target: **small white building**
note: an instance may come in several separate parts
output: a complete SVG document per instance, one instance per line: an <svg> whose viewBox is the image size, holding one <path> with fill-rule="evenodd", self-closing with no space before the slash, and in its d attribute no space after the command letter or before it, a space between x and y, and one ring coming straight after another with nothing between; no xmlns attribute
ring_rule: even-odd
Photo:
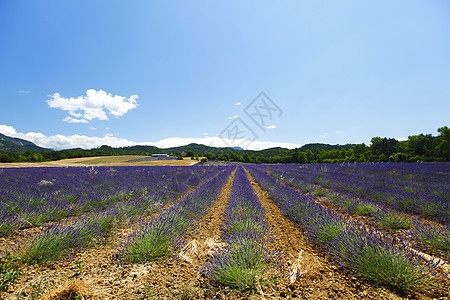
<svg viewBox="0 0 450 300"><path fill-rule="evenodd" d="M169 157L169 155L167 154L153 154L150 156L155 157Z"/></svg>

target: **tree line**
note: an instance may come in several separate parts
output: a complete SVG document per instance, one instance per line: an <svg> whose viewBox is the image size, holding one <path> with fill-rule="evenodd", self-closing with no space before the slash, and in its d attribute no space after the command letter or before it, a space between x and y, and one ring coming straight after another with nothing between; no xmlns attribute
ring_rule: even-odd
<svg viewBox="0 0 450 300"><path fill-rule="evenodd" d="M362 162L450 162L450 129L446 126L438 129L438 136L433 136L430 134L422 134L409 136L407 140L402 141L392 138L387 138L375 137L371 139L371 145L366 145L363 143L354 145L349 149L309 149L302 151L298 148L290 150L274 155L266 155L262 152L257 152L249 153L248 151L228 153L206 153L205 155L208 160L215 160L236 162L257 163L327 163Z"/></svg>
<svg viewBox="0 0 450 300"><path fill-rule="evenodd" d="M170 153L175 156L205 157L212 161L223 161L253 163L330 163L357 162L450 162L450 129L446 126L437 129L439 135L423 134L409 136L407 140L402 141L392 138L373 137L369 146L363 143L354 145L350 147L342 147L334 149L324 149L320 147L305 150L295 149L265 150L261 151L237 150L226 152L218 152L196 153L192 150L180 153ZM79 149L39 152L30 151L11 153L4 152L0 154L0 162L36 162L51 161L69 158L119 155L152 155L143 148L136 147L129 151L108 146L102 146L98 148L87 150Z"/></svg>

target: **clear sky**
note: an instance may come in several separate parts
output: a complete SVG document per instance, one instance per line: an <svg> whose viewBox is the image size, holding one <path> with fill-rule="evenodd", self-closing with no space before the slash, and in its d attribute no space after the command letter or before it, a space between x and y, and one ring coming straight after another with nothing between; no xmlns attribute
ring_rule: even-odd
<svg viewBox="0 0 450 300"><path fill-rule="evenodd" d="M219 146L223 143L253 149L277 146L293 147L312 142L337 144L369 142L373 136L401 138L420 133L437 134L436 129L450 123L450 0L345 1L115 1L56 1L25 1L2 0L0 7L0 133L30 140L41 146L57 149L76 147L90 148L106 144L114 146L138 144L153 144L165 147L197 142Z"/></svg>

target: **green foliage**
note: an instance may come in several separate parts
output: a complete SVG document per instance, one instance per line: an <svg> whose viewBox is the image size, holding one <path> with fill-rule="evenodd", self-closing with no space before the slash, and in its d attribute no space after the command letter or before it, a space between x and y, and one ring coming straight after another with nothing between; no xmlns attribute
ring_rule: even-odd
<svg viewBox="0 0 450 300"><path fill-rule="evenodd" d="M262 284L263 274L267 268L268 262L265 256L265 252L262 246L258 242L248 241L240 241L230 246L227 250L227 257L223 260L221 264L217 264L214 269L215 281L236 290L241 290L254 289L258 283Z"/></svg>
<svg viewBox="0 0 450 300"><path fill-rule="evenodd" d="M366 203L360 202L356 204L352 210L353 214L362 216L366 216L371 215L379 210L379 208L375 205L370 203Z"/></svg>
<svg viewBox="0 0 450 300"><path fill-rule="evenodd" d="M242 218L244 219L239 219L235 220L231 223L227 229L227 230L231 236L235 233L244 232L252 232L260 234L263 234L265 230L264 229L260 223L253 220L249 218Z"/></svg>
<svg viewBox="0 0 450 300"><path fill-rule="evenodd" d="M22 256L22 260L26 263L30 264L37 263L41 263L56 259L60 257L64 252L67 240L64 239L70 239L70 237L60 234L54 233L46 234L36 237L32 242L31 246L24 252Z"/></svg>
<svg viewBox="0 0 450 300"><path fill-rule="evenodd" d="M0 291L2 291L6 290L8 286L14 282L21 274L21 270L19 268L18 263L21 259L17 256L13 256L11 253L7 252L5 256L1 257L0 258Z"/></svg>
<svg viewBox="0 0 450 300"><path fill-rule="evenodd" d="M425 245L434 249L442 250L446 251L450 251L450 233L446 230L444 228L440 228L432 226L424 226L415 230L415 234L417 239Z"/></svg>
<svg viewBox="0 0 450 300"><path fill-rule="evenodd" d="M419 268L411 263L411 261L406 258L404 254L397 251L393 248L378 248L380 247L366 245L365 250L358 253L359 257L357 265L355 266L361 273L375 282L388 285L403 290L415 290L424 286L427 279L424 275L420 273Z"/></svg>
<svg viewBox="0 0 450 300"><path fill-rule="evenodd" d="M129 244L127 248L124 253L124 257L128 260L132 262L153 261L160 259L162 257L168 256L171 252L170 247L173 246L169 236L159 230L154 230L150 230L142 236L134 241L133 243Z"/></svg>
<svg viewBox="0 0 450 300"><path fill-rule="evenodd" d="M320 229L316 231L316 237L319 241L324 242L329 242L333 240L339 235L345 231L345 228L343 224L336 222L330 222L326 223L320 224Z"/></svg>
<svg viewBox="0 0 450 300"><path fill-rule="evenodd" d="M394 211L391 210L387 211L381 210L376 214L375 219L378 225L387 228L395 230L402 229L408 229L411 227L412 221L407 215Z"/></svg>
<svg viewBox="0 0 450 300"><path fill-rule="evenodd" d="M320 188L316 188L312 191L312 195L315 197L323 197L326 193L326 191L322 188L318 187Z"/></svg>
<svg viewBox="0 0 450 300"><path fill-rule="evenodd" d="M0 223L0 237L4 236L11 232L13 228L12 224L6 221Z"/></svg>
<svg viewBox="0 0 450 300"><path fill-rule="evenodd" d="M74 248L88 246L103 235L109 234L114 223L115 218L111 215L101 214L86 219L82 219L73 224L49 227L36 235L30 245L25 249L21 255L22 260L26 263L30 264L37 263L43 263L60 258L69 251Z"/></svg>

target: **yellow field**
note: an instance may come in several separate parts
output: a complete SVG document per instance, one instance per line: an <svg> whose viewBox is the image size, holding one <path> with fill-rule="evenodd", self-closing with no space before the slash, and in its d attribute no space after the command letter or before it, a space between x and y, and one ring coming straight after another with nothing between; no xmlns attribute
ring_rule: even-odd
<svg viewBox="0 0 450 300"><path fill-rule="evenodd" d="M0 163L0 168L33 167L54 167L77 166L190 166L200 162L189 158L185 158L182 160L160 160L152 161L130 162L126 161L147 157L148 156L132 155L127 155L123 156L109 156L89 157L65 159L57 161L48 162L26 163Z"/></svg>

